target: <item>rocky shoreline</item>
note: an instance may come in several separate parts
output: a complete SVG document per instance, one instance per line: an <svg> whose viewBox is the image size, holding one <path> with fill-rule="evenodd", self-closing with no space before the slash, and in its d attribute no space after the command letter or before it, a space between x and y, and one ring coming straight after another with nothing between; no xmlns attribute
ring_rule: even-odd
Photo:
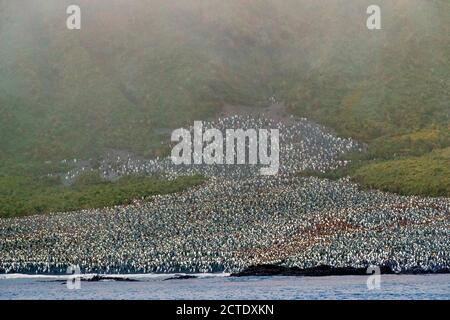
<svg viewBox="0 0 450 320"><path fill-rule="evenodd" d="M228 277L267 277L274 276L297 277L314 277L337 276L367 276L374 273L373 269L366 267L335 267L327 265L320 265L313 267L306 268L290 267L279 265L266 264L251 266L235 273L231 273ZM439 274L450 274L450 268L445 267L434 269L425 269L419 266L405 270L396 270L394 266L383 265L379 267L381 275L416 275ZM81 274L80 280L88 282L109 281L116 281L133 282L142 281L134 278L124 277L105 274L97 274L91 277L86 277ZM199 279L199 274L180 274L172 275L166 278L162 281L175 280ZM64 275L59 273L49 273L45 275L54 276ZM135 273L124 273L128 275L132 275ZM163 276L166 273L156 273Z"/></svg>
<svg viewBox="0 0 450 320"><path fill-rule="evenodd" d="M231 274L231 277L267 276L305 276L310 277L333 276L367 275L373 274L367 268L345 267L335 267L324 265L309 268L287 267L276 265L258 265L256 266L252 266L243 270L243 271ZM426 270L419 267L401 271L394 271L391 267L386 265L387 266L380 266L380 274L450 274L450 268L443 268L435 270Z"/></svg>

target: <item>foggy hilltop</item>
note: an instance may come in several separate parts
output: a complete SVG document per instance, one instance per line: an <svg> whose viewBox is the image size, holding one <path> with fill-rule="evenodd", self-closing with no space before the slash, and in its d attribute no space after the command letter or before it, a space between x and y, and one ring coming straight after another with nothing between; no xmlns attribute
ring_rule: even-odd
<svg viewBox="0 0 450 320"><path fill-rule="evenodd" d="M157 128L172 128L214 115L224 103L255 106L272 95L287 103L294 113L318 119L346 135L355 135L354 122L363 127L356 134L357 138L368 140L396 130L401 119L402 126L422 128L448 118L448 100L449 44L449 5L448 1L378 1L383 11L383 29L372 33L365 27L367 1L328 1L321 3L314 1L162 1L77 1L82 9L82 29L78 31L67 30L65 26L67 7L72 1L0 1L0 89L2 157L22 155L43 160L62 157L90 155L105 147L130 148L134 151L146 153L161 140ZM337 124L336 118L345 114L347 123ZM417 119L417 112L426 112L427 118ZM350 110L346 103L357 100Z"/></svg>

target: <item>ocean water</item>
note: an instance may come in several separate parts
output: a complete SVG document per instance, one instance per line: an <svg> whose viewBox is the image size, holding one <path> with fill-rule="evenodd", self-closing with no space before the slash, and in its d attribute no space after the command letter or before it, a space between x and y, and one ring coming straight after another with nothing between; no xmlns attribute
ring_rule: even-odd
<svg viewBox="0 0 450 320"><path fill-rule="evenodd" d="M96 282L81 281L79 289L68 289L66 281L64 276L28 276L27 275L0 275L0 299L134 299L158 300L175 299L188 300L195 299L305 299L450 299L450 275L389 275L381 276L380 289L368 290L365 276L296 277L253 277L231 278L224 274L217 274L203 275L195 279L186 279L164 280L174 275L150 275L116 276L138 280L134 282L107 280Z"/></svg>

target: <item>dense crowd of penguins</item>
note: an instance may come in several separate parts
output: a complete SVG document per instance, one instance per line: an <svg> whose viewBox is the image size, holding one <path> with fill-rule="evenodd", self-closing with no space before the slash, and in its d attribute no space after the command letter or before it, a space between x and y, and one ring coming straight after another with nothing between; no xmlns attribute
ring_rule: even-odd
<svg viewBox="0 0 450 320"><path fill-rule="evenodd" d="M259 118L237 116L224 118L208 125L217 128L280 128L280 173L275 176L258 176L257 166L236 166L224 169L219 166L174 166L169 159L144 160L122 159L108 159L101 163L104 176L114 177L132 173L147 174L162 174L169 178L195 173L200 173L209 177L206 183L179 193L155 196L137 201L130 205L0 220L0 272L53 273L65 273L68 265L79 265L84 273L209 272L237 272L250 265L267 264L281 264L286 266L311 267L320 265L364 267L370 265L387 265L398 271L406 271L418 268L429 271L437 271L450 267L450 199L407 197L375 191L361 190L346 178L336 181L296 175L303 170L308 169L323 171L345 165L338 157L347 152L361 151L363 146L352 140L339 138L320 126L301 118L281 123Z"/></svg>
<svg viewBox="0 0 450 320"><path fill-rule="evenodd" d="M220 130L225 138L227 129L256 129L278 129L280 134L279 152L280 174L286 174L308 170L318 171L322 172L345 165L347 161L339 159L342 154L350 152L360 152L364 149L363 145L349 138L341 138L328 131L323 127L304 118L295 119L291 118L286 121L276 121L262 117L240 116L235 115L212 121L203 122L204 129L216 128ZM168 179L173 179L180 176L200 174L209 177L218 176L239 179L258 175L260 169L268 166L263 164L251 165L228 165L224 164L212 165L203 164L175 165L169 156L164 158L148 159L141 158L121 151L111 150L102 157L98 168L93 167L89 161L71 160L70 163L76 167L62 176L63 180L69 184L75 180L79 174L91 170L98 170L103 178L114 181L122 176L131 175L158 175ZM193 136L193 127L190 126L191 136ZM224 146L224 153L228 152Z"/></svg>

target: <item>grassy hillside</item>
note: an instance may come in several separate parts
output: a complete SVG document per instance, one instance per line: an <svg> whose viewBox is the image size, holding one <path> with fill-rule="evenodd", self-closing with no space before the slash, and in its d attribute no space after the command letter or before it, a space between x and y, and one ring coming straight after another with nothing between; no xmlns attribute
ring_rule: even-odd
<svg viewBox="0 0 450 320"><path fill-rule="evenodd" d="M450 2L446 0L425 1L421 0L377 1L382 9L382 31L370 31L365 27L366 9L373 2L364 0L331 0L324 2L305 0L219 1L171 1L159 0L126 2L118 0L78 0L82 10L82 31L69 31L65 27L67 0L0 1L0 174L7 177L36 176L49 169L42 164L48 160L96 157L107 148L126 149L145 156L159 155L165 152L160 142L168 139L168 130L202 119L213 117L224 104L258 106L271 95L286 102L293 114L309 117L332 128L342 135L354 137L369 144L369 153L358 160L361 168L355 178L362 184L400 192L433 195L447 195L448 188L421 188L421 184L430 184L421 178L425 175L438 184L448 178L447 162L439 160L429 167L426 163L434 153L449 146L450 100ZM387 177L394 163L401 175L408 174L418 187L403 184L391 188L390 182L374 183L374 176ZM411 161L420 164L424 172L409 171Z"/></svg>
<svg viewBox="0 0 450 320"><path fill-rule="evenodd" d="M365 165L355 171L354 176L355 180L372 188L381 189L402 194L411 195L419 194L431 196L440 195L450 197L450 147L446 149L430 153L420 157L410 157L403 159L382 161Z"/></svg>

